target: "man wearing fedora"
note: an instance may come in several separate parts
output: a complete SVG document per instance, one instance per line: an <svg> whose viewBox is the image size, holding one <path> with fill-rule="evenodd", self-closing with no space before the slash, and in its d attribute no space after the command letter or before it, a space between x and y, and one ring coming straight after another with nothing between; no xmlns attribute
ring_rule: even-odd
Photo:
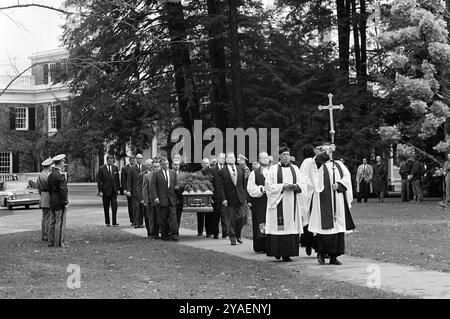
<svg viewBox="0 0 450 319"><path fill-rule="evenodd" d="M65 163L65 154L61 154L53 157L54 166L48 178L48 184L50 195L50 222L48 239L49 243L49 248L53 246L66 248L67 246L63 241L65 237L66 220L66 216L68 201L68 194L67 181L65 175L63 174Z"/></svg>
<svg viewBox="0 0 450 319"><path fill-rule="evenodd" d="M42 210L41 229L41 237L42 241L48 241L48 237L50 218L50 196L48 184L48 178L51 172L51 167L53 163L53 158L49 158L41 163L43 169L39 176L38 175L37 184L40 196L40 200L39 205Z"/></svg>

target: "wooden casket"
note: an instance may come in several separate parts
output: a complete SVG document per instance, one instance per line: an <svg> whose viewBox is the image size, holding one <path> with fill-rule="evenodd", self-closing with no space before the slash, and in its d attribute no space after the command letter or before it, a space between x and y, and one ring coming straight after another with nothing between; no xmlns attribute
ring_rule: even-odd
<svg viewBox="0 0 450 319"><path fill-rule="evenodd" d="M213 193L208 190L203 192L199 191L189 191L191 192L185 191L183 193L183 212L212 212L213 210L212 201L212 197Z"/></svg>

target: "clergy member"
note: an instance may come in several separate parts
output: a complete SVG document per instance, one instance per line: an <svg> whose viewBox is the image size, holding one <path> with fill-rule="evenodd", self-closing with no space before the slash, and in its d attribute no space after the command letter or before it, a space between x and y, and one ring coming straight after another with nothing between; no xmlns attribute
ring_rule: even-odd
<svg viewBox="0 0 450 319"><path fill-rule="evenodd" d="M344 236L345 232L353 230L355 227L350 213L351 203L353 199L353 195L350 172L340 160L330 161L330 156L334 149L334 145L324 144L322 147L322 152L314 157L315 165L310 165L309 177L314 189L311 206L311 214L308 227L309 231L315 234L314 242L319 264L325 264L325 254L330 255L330 264L339 265L342 263L336 258L345 253L345 245Z"/></svg>
<svg viewBox="0 0 450 319"><path fill-rule="evenodd" d="M266 227L265 231L266 235L266 252L267 256L272 256L279 260L282 256L283 261L293 261L290 257L299 255L299 237L302 232L302 223L300 213L300 207L302 203L301 194L306 191L306 186L301 180L299 170L297 166L290 163L290 149L286 146L281 146L279 151L280 157L280 163L271 166L267 175L265 183L265 188L267 196Z"/></svg>
<svg viewBox="0 0 450 319"><path fill-rule="evenodd" d="M250 172L247 185L247 191L251 197L250 202L251 201L253 237L253 250L256 252L266 252L265 234L260 231L265 227L267 203L267 198L265 186L265 182L269 167L269 157L267 152L261 152L259 155L259 167L256 169Z"/></svg>
<svg viewBox="0 0 450 319"><path fill-rule="evenodd" d="M323 143L317 142L313 145L305 145L303 149L305 158L302 163L300 167L300 175L302 179L306 184L306 193L303 195L305 199L305 204L301 206L301 215L303 228L303 232L300 237L300 246L305 248L305 252L309 257L312 253L312 248L314 248L314 235L310 232L308 227L310 218L312 197L314 190L313 184L311 182L309 177L310 167L312 165L316 165L313 158L321 152L321 147Z"/></svg>

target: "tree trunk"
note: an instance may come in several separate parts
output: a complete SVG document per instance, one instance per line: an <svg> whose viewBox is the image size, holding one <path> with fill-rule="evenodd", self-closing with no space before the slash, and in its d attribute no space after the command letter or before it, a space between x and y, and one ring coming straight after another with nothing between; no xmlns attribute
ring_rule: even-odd
<svg viewBox="0 0 450 319"><path fill-rule="evenodd" d="M179 111L184 127L192 132L193 129L194 119L199 118L199 102L195 87L189 51L186 40L186 27L184 17L183 8L181 2L166 2L165 6L166 12L166 16L170 39L171 59L175 75L175 85L178 101Z"/></svg>
<svg viewBox="0 0 450 319"><path fill-rule="evenodd" d="M357 13L356 4L356 0L351 0L351 14L352 12L351 18L353 29L354 46L355 58L355 67L357 75L357 81L360 82L361 80L361 54L359 40L359 30L358 23L359 17Z"/></svg>
<svg viewBox="0 0 450 319"><path fill-rule="evenodd" d="M367 38L366 32L367 18L368 18L366 10L366 0L360 0L360 24L361 46L361 78L362 80L360 84L363 91L367 91L367 42L366 38Z"/></svg>
<svg viewBox="0 0 450 319"><path fill-rule="evenodd" d="M350 33L350 0L336 0L337 11L338 25L338 30L339 64L342 74L346 81L348 81L349 75L349 55Z"/></svg>
<svg viewBox="0 0 450 319"><path fill-rule="evenodd" d="M208 0L207 2L209 19L210 19L208 29L209 37L211 38L208 43L210 62L212 73L212 97L211 102L213 113L213 117L216 127L224 131L227 125L225 108L227 104L226 75L226 66L224 30L225 23L223 19L224 15L224 9L222 0Z"/></svg>
<svg viewBox="0 0 450 319"><path fill-rule="evenodd" d="M445 20L447 24L447 29L450 34L450 0L446 0L445 2L446 10ZM442 84L441 82L443 92L445 97L446 97L450 96L450 88L448 82L443 82ZM449 124L449 120L448 116L446 120L444 123L444 141L447 140L450 123ZM450 68L445 68L447 69L442 70L442 77L445 79L449 79L448 75L450 75ZM445 98L444 101L447 105L449 104L450 100L449 98ZM450 151L450 150L447 150L446 155L448 155Z"/></svg>
<svg viewBox="0 0 450 319"><path fill-rule="evenodd" d="M229 10L229 30L231 58L230 60L231 64L232 90L232 99L236 112L236 124L240 127L245 128L245 114L242 93L242 84L240 64L240 58L238 38L238 28L237 17L238 13L237 4L238 0L228 0Z"/></svg>

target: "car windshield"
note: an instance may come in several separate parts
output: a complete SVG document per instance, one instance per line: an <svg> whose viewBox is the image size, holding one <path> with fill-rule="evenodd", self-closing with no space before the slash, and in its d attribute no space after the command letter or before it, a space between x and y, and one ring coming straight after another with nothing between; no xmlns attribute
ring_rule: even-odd
<svg viewBox="0 0 450 319"><path fill-rule="evenodd" d="M21 190L29 188L29 182L5 182L3 186L3 188L5 191L12 190Z"/></svg>

